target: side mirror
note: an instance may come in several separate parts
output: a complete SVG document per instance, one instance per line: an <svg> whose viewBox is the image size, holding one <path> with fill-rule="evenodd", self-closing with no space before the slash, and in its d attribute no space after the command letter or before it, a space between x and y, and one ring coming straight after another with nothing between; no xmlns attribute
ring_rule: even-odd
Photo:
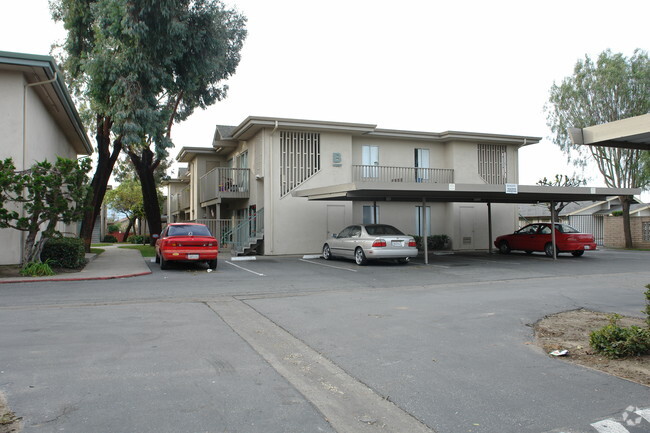
<svg viewBox="0 0 650 433"><path fill-rule="evenodd" d="M331 236L333 238L337 238L338 237L336 233L332 233Z"/></svg>

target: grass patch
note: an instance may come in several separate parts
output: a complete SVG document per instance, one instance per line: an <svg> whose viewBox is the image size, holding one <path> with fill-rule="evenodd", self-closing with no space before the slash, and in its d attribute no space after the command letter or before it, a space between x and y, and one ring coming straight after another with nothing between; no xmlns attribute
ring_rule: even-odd
<svg viewBox="0 0 650 433"><path fill-rule="evenodd" d="M98 248L91 248L90 251L90 253L99 255L100 254L106 251L104 250L106 249Z"/></svg>
<svg viewBox="0 0 650 433"><path fill-rule="evenodd" d="M143 257L155 257L155 247L148 245L127 245L123 246L119 246L119 248L132 249L139 250L141 253Z"/></svg>
<svg viewBox="0 0 650 433"><path fill-rule="evenodd" d="M27 264L21 269L20 274L23 276L39 277L42 276L52 276L56 274L52 269L50 265L51 261L49 259L42 263L35 262L31 262Z"/></svg>

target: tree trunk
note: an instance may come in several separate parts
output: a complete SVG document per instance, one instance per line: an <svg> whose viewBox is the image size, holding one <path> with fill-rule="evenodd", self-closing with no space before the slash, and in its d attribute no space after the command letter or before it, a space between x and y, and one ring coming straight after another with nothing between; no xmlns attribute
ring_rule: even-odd
<svg viewBox="0 0 650 433"><path fill-rule="evenodd" d="M113 142L113 148L111 153L110 148L110 137L112 122L107 118L98 118L96 135L98 158L96 170L91 183L91 196L88 204L88 208L84 214L81 225L80 236L84 242L84 247L86 252L90 252L93 231L97 216L100 214L103 201L106 192L109 179L116 161L122 148L120 137Z"/></svg>
<svg viewBox="0 0 650 433"><path fill-rule="evenodd" d="M621 202L623 215L623 222L625 241L625 248L633 248L632 236L631 232L630 213L630 203L631 201L629 196L620 196L619 199Z"/></svg>
<svg viewBox="0 0 650 433"><path fill-rule="evenodd" d="M149 229L149 235L162 233L162 222L160 208L158 200L158 192L156 183L154 177L154 171L160 162L154 160L154 153L148 148L142 149L142 154L138 155L132 151L128 152L140 180L143 197L143 205ZM152 235L150 238L150 244L155 246L155 240Z"/></svg>
<svg viewBox="0 0 650 433"><path fill-rule="evenodd" d="M123 237L123 242L127 242L130 231L133 226L133 222L135 218L131 219L129 217L128 221L129 221L125 230Z"/></svg>

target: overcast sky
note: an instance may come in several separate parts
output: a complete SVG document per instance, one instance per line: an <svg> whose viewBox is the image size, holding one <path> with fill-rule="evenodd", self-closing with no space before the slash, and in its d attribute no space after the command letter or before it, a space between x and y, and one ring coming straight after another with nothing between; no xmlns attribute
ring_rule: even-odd
<svg viewBox="0 0 650 433"><path fill-rule="evenodd" d="M594 58L606 48L630 56L635 48L649 49L648 19L650 4L647 0L547 0L542 2L514 1L359 0L232 0L225 2L248 17L248 34L237 73L229 82L228 98L195 115L172 131L176 149L170 152L173 158L182 146L210 146L215 124L237 125L249 115L377 124L381 128L436 132L448 130L538 136L544 140L520 151L520 184L533 184L544 176L551 178L557 173L572 174L575 170L551 140L543 108L552 84L571 74L576 61L587 54ZM51 22L47 0L1 0L0 50L48 55L52 43L65 37L62 26ZM592 170L590 185L603 185L598 173Z"/></svg>

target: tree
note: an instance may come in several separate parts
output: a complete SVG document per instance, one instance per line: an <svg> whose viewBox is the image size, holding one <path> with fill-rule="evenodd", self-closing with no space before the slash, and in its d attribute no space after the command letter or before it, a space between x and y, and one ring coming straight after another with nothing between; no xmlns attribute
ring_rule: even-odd
<svg viewBox="0 0 650 433"><path fill-rule="evenodd" d="M137 179L127 179L114 189L107 191L105 198L105 203L114 210L128 219L128 224L124 234L124 240L128 240L128 235L136 220L144 217L142 192L140 184Z"/></svg>
<svg viewBox="0 0 650 433"><path fill-rule="evenodd" d="M587 56L576 63L573 75L565 78L560 85L554 83L551 88L549 101L545 108L547 115L547 124L555 135L553 140L565 153L568 159L578 166L585 167L590 160L595 162L607 186L619 188L647 188L649 178L643 174L642 154L647 151L596 146L583 146L573 144L568 133L569 127L581 128L645 114L650 112L650 60L646 51L636 50L629 59L622 54L606 50L600 54L595 62ZM620 197L623 208L626 247L632 246L629 216L629 210L631 197Z"/></svg>
<svg viewBox="0 0 650 433"><path fill-rule="evenodd" d="M83 214L88 190L86 175L90 169L90 159L78 161L58 157L55 164L45 161L34 164L29 170L17 172L11 158L0 162L0 228L13 228L27 233L22 258L23 265L33 262L40 262L40 254L46 242L55 235L60 235L57 226L60 221L67 224L79 220Z"/></svg>
<svg viewBox="0 0 650 433"><path fill-rule="evenodd" d="M550 181L545 177L541 180L537 182L537 185L544 186L567 187L578 187L586 184L586 180L576 176L569 177L565 175L556 174L554 181ZM572 202L554 202L555 214L555 222L560 222L560 212ZM553 208L550 202L547 204L549 211L553 216Z"/></svg>
<svg viewBox="0 0 650 433"><path fill-rule="evenodd" d="M111 172L120 150L124 149L133 163L141 183L145 211L152 233L161 232L161 223L156 184L153 174L171 146L171 130L174 123L186 119L196 107L204 108L225 97L228 88L220 82L233 74L240 60L240 52L246 35L244 16L226 9L219 0L179 0L171 2L156 0L53 0L53 17L64 22L68 35L64 48L67 54L64 65L72 84L89 103L89 108L96 114L98 153L106 162L99 165L95 175L93 205L97 213Z"/></svg>

